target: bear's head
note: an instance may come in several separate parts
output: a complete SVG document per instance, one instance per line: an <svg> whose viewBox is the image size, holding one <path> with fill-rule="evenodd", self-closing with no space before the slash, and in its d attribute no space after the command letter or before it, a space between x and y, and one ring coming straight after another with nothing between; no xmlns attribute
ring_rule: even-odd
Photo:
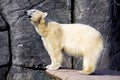
<svg viewBox="0 0 120 80"><path fill-rule="evenodd" d="M31 9L31 10L26 11L27 19L28 17L31 23L36 25L40 23L40 21L46 17L47 15L47 13L45 12L40 11L35 9Z"/></svg>

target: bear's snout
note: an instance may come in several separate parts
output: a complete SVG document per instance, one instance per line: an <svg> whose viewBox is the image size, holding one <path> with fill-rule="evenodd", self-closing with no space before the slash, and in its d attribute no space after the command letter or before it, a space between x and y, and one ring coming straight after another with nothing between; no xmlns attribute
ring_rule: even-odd
<svg viewBox="0 0 120 80"><path fill-rule="evenodd" d="M26 17L27 18L31 18L32 17L30 13L29 15L29 11L24 11L24 13Z"/></svg>
<svg viewBox="0 0 120 80"><path fill-rule="evenodd" d="M31 18L33 13L39 11L35 9L30 9L32 10L28 10L24 12L27 17L30 18Z"/></svg>

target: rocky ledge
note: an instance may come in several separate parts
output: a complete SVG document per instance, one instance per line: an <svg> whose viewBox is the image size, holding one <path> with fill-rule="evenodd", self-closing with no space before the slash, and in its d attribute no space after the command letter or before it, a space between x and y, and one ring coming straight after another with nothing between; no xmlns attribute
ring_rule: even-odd
<svg viewBox="0 0 120 80"><path fill-rule="evenodd" d="M111 70L100 70L96 71L91 75L84 75L80 74L78 70L64 69L59 69L61 70L50 71L48 70L46 71L48 75L49 75L52 80L120 80L120 72Z"/></svg>

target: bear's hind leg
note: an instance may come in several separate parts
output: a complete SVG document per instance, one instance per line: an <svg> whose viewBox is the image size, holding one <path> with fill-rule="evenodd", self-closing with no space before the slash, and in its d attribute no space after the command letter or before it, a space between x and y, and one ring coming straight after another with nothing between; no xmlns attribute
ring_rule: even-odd
<svg viewBox="0 0 120 80"><path fill-rule="evenodd" d="M87 56L84 56L83 59L83 69L80 71L78 71L82 74L92 74L94 71L96 67L98 57L97 59L94 55L94 57L90 57L93 55L89 56L91 55Z"/></svg>

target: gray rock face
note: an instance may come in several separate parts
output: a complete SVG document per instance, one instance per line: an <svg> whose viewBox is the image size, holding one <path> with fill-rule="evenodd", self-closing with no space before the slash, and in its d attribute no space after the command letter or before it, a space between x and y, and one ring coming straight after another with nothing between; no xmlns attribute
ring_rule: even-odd
<svg viewBox="0 0 120 80"><path fill-rule="evenodd" d="M9 46L8 41L8 32L6 31L2 32L0 32L0 65L3 65L8 64L9 60L9 48L8 44Z"/></svg>
<svg viewBox="0 0 120 80"><path fill-rule="evenodd" d="M40 70L36 70L24 68L22 68L18 66L12 66L10 72L10 73L7 78L7 80L49 80L49 79L45 72Z"/></svg>
<svg viewBox="0 0 120 80"><path fill-rule="evenodd" d="M1 66L0 64L0 80L6 80L9 69L9 66L8 65L2 66L4 65Z"/></svg>
<svg viewBox="0 0 120 80"><path fill-rule="evenodd" d="M120 61L119 63L120 59L120 36L119 38L120 34L120 1L118 0L114 0L114 2L113 7L114 5L113 10L115 13L113 15L115 24L114 25L112 28L111 33L112 31L111 42L111 46L110 59L110 65L111 69L115 70L119 70L120 72Z"/></svg>
<svg viewBox="0 0 120 80"><path fill-rule="evenodd" d="M8 29L7 28L7 26L1 15L0 16L0 31Z"/></svg>
<svg viewBox="0 0 120 80"><path fill-rule="evenodd" d="M6 23L0 14L0 65L3 65L8 64L9 60L9 46L8 35L8 31L7 27L8 27Z"/></svg>
<svg viewBox="0 0 120 80"><path fill-rule="evenodd" d="M9 65L8 66L9 62L9 56L10 58L9 50L9 46L8 33L7 26L1 15L0 16L0 80L5 80L7 76Z"/></svg>
<svg viewBox="0 0 120 80"><path fill-rule="evenodd" d="M46 77L46 75L42 69L45 65L50 64L50 60L49 56L44 48L41 38L36 32L33 26L27 19L24 12L27 10L32 9L37 9L48 13L47 19L48 19L59 22L60 23L71 23L71 22L87 24L94 27L95 28L99 31L100 31L103 36L105 46L104 44L104 50L99 62L97 69L109 69L120 70L120 62L119 64L120 58L120 40L119 36L120 36L119 28L120 24L119 11L120 7L118 4L114 5L113 4L112 0L0 0L0 75L0 80L4 80L6 75L7 75L9 64L12 66L8 75L7 80L50 80ZM75 58L71 59L71 57L65 54L64 62L62 66L65 67L69 68L73 67L75 69L81 69L82 67L82 58ZM113 9L117 9L115 10L119 12L114 13ZM10 33L8 33L9 29L8 29L10 26ZM12 53L12 57L11 58L10 53ZM12 64L9 63L9 59L10 60L11 63ZM8 52L10 51L10 48L12 52ZM74 7L74 11L72 10ZM11 42L8 41L11 40Z"/></svg>

